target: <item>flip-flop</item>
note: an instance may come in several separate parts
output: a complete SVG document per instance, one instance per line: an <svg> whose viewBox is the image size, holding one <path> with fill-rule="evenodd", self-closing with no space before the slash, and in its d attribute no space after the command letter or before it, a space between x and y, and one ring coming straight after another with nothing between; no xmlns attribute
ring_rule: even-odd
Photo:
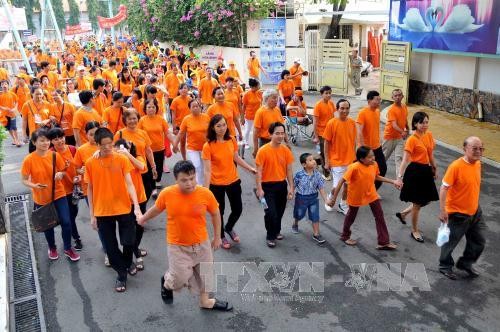
<svg viewBox="0 0 500 332"><path fill-rule="evenodd" d="M397 248L396 244L390 243L386 245L380 245L375 248L378 250L396 250Z"/></svg>
<svg viewBox="0 0 500 332"><path fill-rule="evenodd" d="M205 308L203 307L204 310L208 310L225 311L223 312L231 311L233 310L233 306L228 302L224 301L221 301L217 299L215 299L215 302L213 307L211 308Z"/></svg>
<svg viewBox="0 0 500 332"><path fill-rule="evenodd" d="M115 291L118 292L125 292L126 290L126 281L121 281L117 279L115 282Z"/></svg>
<svg viewBox="0 0 500 332"><path fill-rule="evenodd" d="M402 224L407 224L403 217L402 216L402 215L399 211L398 213L397 211L396 216Z"/></svg>
<svg viewBox="0 0 500 332"><path fill-rule="evenodd" d="M421 235L418 237L416 237L413 233L412 231L410 234L410 236L416 241L422 243L424 243L424 240L422 236Z"/></svg>
<svg viewBox="0 0 500 332"><path fill-rule="evenodd" d="M357 243L357 241L356 240L348 239L347 240L343 240L343 242L347 245L351 246L355 246ZM348 242L349 241L351 242Z"/></svg>
<svg viewBox="0 0 500 332"><path fill-rule="evenodd" d="M144 262L142 257L140 257L136 259L136 269L139 271L143 271L144 269Z"/></svg>
<svg viewBox="0 0 500 332"><path fill-rule="evenodd" d="M130 266L127 270L128 272L131 276L135 276L138 272L138 270L135 264L135 263L132 262Z"/></svg>

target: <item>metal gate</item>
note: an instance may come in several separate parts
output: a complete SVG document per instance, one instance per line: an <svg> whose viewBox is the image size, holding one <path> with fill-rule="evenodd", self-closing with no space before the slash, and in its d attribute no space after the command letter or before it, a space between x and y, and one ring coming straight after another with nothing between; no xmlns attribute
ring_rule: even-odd
<svg viewBox="0 0 500 332"><path fill-rule="evenodd" d="M306 52L306 58L307 68L309 73L308 77L308 90L319 90L318 71L319 64L318 61L318 57L319 49L318 45L319 39L319 30L309 30L305 32L304 41Z"/></svg>
<svg viewBox="0 0 500 332"><path fill-rule="evenodd" d="M328 85L332 87L333 93L343 95L347 95L348 91L348 73L349 61L348 54L349 40L330 40L332 39L324 40L325 39L319 41L319 56L318 56L320 65L319 68L319 83L321 86Z"/></svg>
<svg viewBox="0 0 500 332"><path fill-rule="evenodd" d="M404 102L407 102L408 94L408 89L410 70L410 60L411 44L408 42L398 42L386 41L382 43L382 58L381 65L380 88L381 98L385 100L392 100L392 91L395 89L401 89L405 97Z"/></svg>

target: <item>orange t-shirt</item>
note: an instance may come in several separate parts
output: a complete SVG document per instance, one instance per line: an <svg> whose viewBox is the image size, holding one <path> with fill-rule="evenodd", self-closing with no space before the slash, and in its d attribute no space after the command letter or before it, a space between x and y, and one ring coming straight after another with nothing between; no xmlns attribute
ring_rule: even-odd
<svg viewBox="0 0 500 332"><path fill-rule="evenodd" d="M76 169L74 161L74 157L71 152L70 148L66 145L66 150L62 152L57 151L58 155L62 157L65 163L66 168L65 171L65 175L63 179L61 180L64 186L66 194L67 195L71 194L73 191L73 179L76 175ZM71 202L67 203L71 204Z"/></svg>
<svg viewBox="0 0 500 332"><path fill-rule="evenodd" d="M479 206L479 202L481 179L481 162L479 161L472 164L465 161L463 157L461 157L451 163L446 172L442 181L445 186L449 187L445 204L446 213L462 213L471 216L477 212Z"/></svg>
<svg viewBox="0 0 500 332"><path fill-rule="evenodd" d="M190 114L189 103L191 99L189 96L178 96L174 98L170 107L171 110L175 111L175 116L174 123L176 127L179 127L184 117Z"/></svg>
<svg viewBox="0 0 500 332"><path fill-rule="evenodd" d="M100 116L102 116L107 104L108 103L107 98L104 94L105 93L101 93L101 94L93 98L94 102L94 108Z"/></svg>
<svg viewBox="0 0 500 332"><path fill-rule="evenodd" d="M31 99L30 91L28 87L27 86L23 86L23 87L13 87L10 91L17 95L18 101L17 107L18 111L21 111L23 106L27 101Z"/></svg>
<svg viewBox="0 0 500 332"><path fill-rule="evenodd" d="M165 82L164 83L169 95L169 98L176 98L178 95L179 89L181 82L180 78L179 77L177 73L177 75L172 72L168 74L167 74L165 78Z"/></svg>
<svg viewBox="0 0 500 332"><path fill-rule="evenodd" d="M85 165L85 181L92 185L92 198L93 212L96 217L125 215L130 213L132 202L130 198L125 180L126 174L130 174L134 168L128 158L117 153L113 152L109 157L90 158Z"/></svg>
<svg viewBox="0 0 500 332"><path fill-rule="evenodd" d="M241 78L240 77L239 73L237 69L227 69L225 72L226 78L229 77L231 77L237 80L237 79Z"/></svg>
<svg viewBox="0 0 500 332"><path fill-rule="evenodd" d="M277 89L282 93L283 97L290 97L293 95L294 89L295 88L293 80L289 79L290 80L287 80L284 79L280 81L277 86Z"/></svg>
<svg viewBox="0 0 500 332"><path fill-rule="evenodd" d="M288 111L288 116L293 117L298 117L296 116L302 117L306 115L307 114L299 114L297 109L292 109ZM291 100L288 104L287 106L292 106L290 107L299 106L298 102L297 104L294 100ZM307 107L305 102L301 100L300 105L305 113Z"/></svg>
<svg viewBox="0 0 500 332"><path fill-rule="evenodd" d="M102 124L102 119L95 109L88 110L81 108L74 113L73 119L72 128L79 130L80 138L82 144L88 142L85 130L85 126L88 122L92 121L96 121Z"/></svg>
<svg viewBox="0 0 500 332"><path fill-rule="evenodd" d="M204 145L207 139L207 134L210 118L206 113L202 113L196 116L192 114L187 115L182 121L180 127L180 131L186 132L186 149L194 151L202 151Z"/></svg>
<svg viewBox="0 0 500 332"><path fill-rule="evenodd" d="M102 72L102 75L103 79L111 81L112 84L114 88L116 88L118 84L118 79L116 70L108 68Z"/></svg>
<svg viewBox="0 0 500 332"><path fill-rule="evenodd" d="M151 141L148 134L144 130L138 129L132 131L127 128L125 128L115 133L114 137L114 141L116 141L121 138L122 138L128 141L133 142L136 147L137 156L142 156L146 159L146 148L151 146Z"/></svg>
<svg viewBox="0 0 500 332"><path fill-rule="evenodd" d="M240 92L235 88L233 88L233 89L225 91L225 101L231 103L234 107L236 110L238 115L240 114L241 96Z"/></svg>
<svg viewBox="0 0 500 332"><path fill-rule="evenodd" d="M250 58L247 63L247 64L249 71L249 76L251 77L258 78L260 73L260 63L258 59L256 58Z"/></svg>
<svg viewBox="0 0 500 332"><path fill-rule="evenodd" d="M135 167L132 168L134 169L130 172L132 181L135 188L137 197L138 203L142 203L146 201L147 199L146 192L145 194L145 189L141 174L147 171L147 167L145 159L141 156L137 156L136 159L142 163L143 167L142 169L139 169Z"/></svg>
<svg viewBox="0 0 500 332"><path fill-rule="evenodd" d="M130 97L132 94L132 90L134 89L135 85L135 83L133 79L129 79L131 80L127 83L125 83L120 80L119 81L118 85L119 87L119 91L122 92L123 96L126 97Z"/></svg>
<svg viewBox="0 0 500 332"><path fill-rule="evenodd" d="M363 126L362 132L364 143L364 145L370 147L373 151L381 146L380 141L380 112L378 108L374 110L368 107L364 107L359 113L356 122L357 123Z"/></svg>
<svg viewBox="0 0 500 332"><path fill-rule="evenodd" d="M166 230L166 242L169 244L187 246L202 243L208 239L208 234L206 226L206 212L213 214L218 210L218 204L212 192L207 188L197 186L192 193L186 194L182 193L177 185L172 185L162 190L159 195L155 203L156 208L167 211Z"/></svg>
<svg viewBox="0 0 500 332"><path fill-rule="evenodd" d="M256 91L250 90L243 95L242 102L245 108L245 119L250 120L254 120L255 114L257 110L261 107L262 101L262 96L263 92L260 90Z"/></svg>
<svg viewBox="0 0 500 332"><path fill-rule="evenodd" d="M291 75L293 75L304 72L304 69L299 65L298 67L294 66L290 67L289 70ZM294 83L294 86L297 87L301 88L302 86L302 75L299 75L293 78L292 79Z"/></svg>
<svg viewBox="0 0 500 332"><path fill-rule="evenodd" d="M73 136L74 134L72 127L73 119L76 110L74 105L63 101L63 105L59 105L56 103L51 104L51 115L55 117L57 122L61 127L64 131L65 136Z"/></svg>
<svg viewBox="0 0 500 332"><path fill-rule="evenodd" d="M133 99L131 102L134 109L138 112L140 117L141 117L145 115L143 108L144 104L143 105L142 99Z"/></svg>
<svg viewBox="0 0 500 332"><path fill-rule="evenodd" d="M200 93L201 101L204 104L211 104L213 103L213 99L212 94L214 89L219 85L216 79L212 77L211 79L205 78L201 79L199 85L198 89Z"/></svg>
<svg viewBox="0 0 500 332"><path fill-rule="evenodd" d="M151 148L153 152L161 151L165 149L165 134L168 130L168 124L166 120L160 115L156 115L152 116L146 115L140 119L138 124L138 128L144 130L148 135L150 139L151 143Z"/></svg>
<svg viewBox="0 0 500 332"><path fill-rule="evenodd" d="M427 165L430 163L430 156L432 156L433 150L435 146L435 143L431 132L427 131L425 134L420 137L415 133L408 138L405 145L404 150L409 152L411 162L414 162Z"/></svg>
<svg viewBox="0 0 500 332"><path fill-rule="evenodd" d="M33 100L30 100L24 104L21 111L21 114L23 118L27 119L28 123L29 132L32 133L39 128L39 122L49 119L50 111L50 104L44 100L39 104L35 104Z"/></svg>
<svg viewBox="0 0 500 332"><path fill-rule="evenodd" d="M219 114L223 115L226 120L230 135L235 136L236 134L235 121L238 121L238 113L236 109L232 103L226 102L221 103L216 103L210 106L207 110L207 114L211 119L214 115Z"/></svg>
<svg viewBox="0 0 500 332"><path fill-rule="evenodd" d="M32 183L39 183L47 185L47 187L39 189L32 189L33 197L34 202L39 205L45 205L51 202L52 186L52 164L53 152L49 151L46 155L42 157L36 152L30 153L23 161L21 168L21 175L29 177ZM62 181L56 179L55 184L55 190L54 201L67 195ZM61 172L65 170L66 166L64 160L60 155L56 154L56 163L55 172Z"/></svg>
<svg viewBox="0 0 500 332"><path fill-rule="evenodd" d="M315 105L313 112L314 117L317 124L317 131L319 136L323 137L323 133L325 129L328 122L334 117L334 113L336 112L336 108L333 102L330 99L327 104L323 100L319 100Z"/></svg>
<svg viewBox="0 0 500 332"><path fill-rule="evenodd" d="M211 161L211 173L210 184L217 185L228 185L239 179L239 178L234 161L234 153L238 151L238 147L235 139L231 138L230 140L226 140L222 142L215 141L213 142L206 142L203 147L202 154L202 159Z"/></svg>
<svg viewBox="0 0 500 332"><path fill-rule="evenodd" d="M287 176L287 169L288 165L292 164L294 159L292 152L288 147L281 145L277 147L273 147L271 143L267 143L258 150L255 160L255 164L262 167L262 175L261 182L271 182L284 181Z"/></svg>
<svg viewBox="0 0 500 332"><path fill-rule="evenodd" d="M328 154L330 167L346 166L350 164L355 160L356 138L357 132L355 122L352 118L347 118L345 122L337 118L333 118L328 122L322 137L329 143L328 148Z"/></svg>
<svg viewBox="0 0 500 332"><path fill-rule="evenodd" d="M116 108L112 106L105 108L102 115L102 120L107 123L107 128L110 129L113 134L117 132L119 130L125 127L122 120L123 110L120 106L120 108Z"/></svg>
<svg viewBox="0 0 500 332"><path fill-rule="evenodd" d="M378 199L378 195L374 183L376 177L379 173L379 169L377 163L373 163L372 165L365 165L359 162L355 162L349 166L343 176L343 179L348 183L347 201L348 205L358 207L366 205Z"/></svg>
<svg viewBox="0 0 500 332"><path fill-rule="evenodd" d="M4 93L0 93L0 106L10 108L8 109L13 109L17 101L17 96L9 91L8 91ZM7 118L5 117L14 117L15 115L13 112L5 110L0 110L1 115L2 119L1 121L4 126L7 124Z"/></svg>
<svg viewBox="0 0 500 332"><path fill-rule="evenodd" d="M89 158L91 158L96 151L98 150L98 146L96 145L92 145L88 142L86 143L81 145L77 150L75 155L73 159L73 162L77 170L83 167ZM85 197L87 194L87 184L82 176L82 187Z"/></svg>
<svg viewBox="0 0 500 332"><path fill-rule="evenodd" d="M408 115L408 111L407 106L403 104L400 107L394 104L390 106L387 115L387 121L385 125L384 132L384 139L388 140L389 139L400 139L402 138L401 134L392 127L392 123L394 120L400 129L404 129L408 127L408 123L407 119Z"/></svg>
<svg viewBox="0 0 500 332"><path fill-rule="evenodd" d="M77 84L77 88L79 91L88 90L92 90L92 83L89 78L84 76L85 77L78 77L76 78Z"/></svg>
<svg viewBox="0 0 500 332"><path fill-rule="evenodd" d="M266 107L268 106L261 106L255 113L254 123L254 127L259 130L259 138L270 139L270 135L268 131L271 124L275 122L279 122L284 123L284 119L278 106L271 110Z"/></svg>
<svg viewBox="0 0 500 332"><path fill-rule="evenodd" d="M9 80L9 75L8 71L4 68L0 68L0 81L3 80Z"/></svg>

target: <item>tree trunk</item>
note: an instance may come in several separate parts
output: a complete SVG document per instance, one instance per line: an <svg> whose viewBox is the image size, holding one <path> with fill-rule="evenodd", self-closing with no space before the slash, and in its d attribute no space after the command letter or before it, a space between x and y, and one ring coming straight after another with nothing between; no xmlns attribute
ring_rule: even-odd
<svg viewBox="0 0 500 332"><path fill-rule="evenodd" d="M328 28L327 35L326 33L325 39L335 39L339 37L339 27L340 21L342 17L342 13L344 11L347 4L347 0L340 0L333 4L333 9L334 13L332 16L331 22ZM337 14L337 12L342 12L339 14Z"/></svg>

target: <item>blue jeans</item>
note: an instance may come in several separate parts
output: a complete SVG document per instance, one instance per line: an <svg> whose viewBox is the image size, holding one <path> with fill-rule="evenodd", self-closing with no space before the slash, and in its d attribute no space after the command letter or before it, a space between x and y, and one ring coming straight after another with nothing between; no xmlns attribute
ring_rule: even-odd
<svg viewBox="0 0 500 332"><path fill-rule="evenodd" d="M71 223L70 212L66 196L58 199L53 202L58 214L60 226L61 226L61 233L64 245L64 250L68 250L72 248L71 238L72 234ZM54 249L56 248L54 230L53 228L44 232L49 248ZM35 203L34 205L35 209L39 208L41 206Z"/></svg>
<svg viewBox="0 0 500 332"><path fill-rule="evenodd" d="M319 222L320 215L319 214L319 202L317 193L308 195L302 195L297 193L295 196L295 202L293 214L295 220L299 221L304 218L307 212L310 221L314 223Z"/></svg>

